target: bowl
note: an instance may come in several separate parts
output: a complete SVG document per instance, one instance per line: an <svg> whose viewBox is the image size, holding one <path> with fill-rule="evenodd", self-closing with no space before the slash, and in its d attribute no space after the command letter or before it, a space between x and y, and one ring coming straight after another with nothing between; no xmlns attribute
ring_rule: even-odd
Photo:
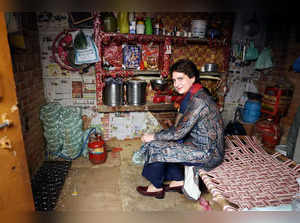
<svg viewBox="0 0 300 223"><path fill-rule="evenodd" d="M167 80L159 79L154 79L150 80L152 90L158 91L158 90L162 91L166 89L167 89L168 85L168 81Z"/></svg>

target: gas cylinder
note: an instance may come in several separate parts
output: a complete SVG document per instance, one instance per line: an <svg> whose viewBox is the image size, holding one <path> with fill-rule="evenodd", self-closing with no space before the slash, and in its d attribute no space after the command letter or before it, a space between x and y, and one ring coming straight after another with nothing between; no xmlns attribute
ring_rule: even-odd
<svg viewBox="0 0 300 223"><path fill-rule="evenodd" d="M93 164L100 164L105 162L107 157L107 153L106 149L104 145L104 142L101 137L102 136L98 136L96 140L88 143L89 159Z"/></svg>
<svg viewBox="0 0 300 223"><path fill-rule="evenodd" d="M276 145L278 145L280 141L280 130L279 126L275 123L273 119L269 118L267 119L258 121L255 125L254 135L262 142L263 146L268 148L274 150Z"/></svg>

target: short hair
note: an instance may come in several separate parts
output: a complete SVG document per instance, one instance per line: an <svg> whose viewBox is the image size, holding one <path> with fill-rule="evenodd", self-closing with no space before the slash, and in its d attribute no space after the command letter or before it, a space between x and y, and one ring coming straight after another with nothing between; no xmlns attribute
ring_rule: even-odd
<svg viewBox="0 0 300 223"><path fill-rule="evenodd" d="M180 72L185 74L190 78L196 77L195 78L195 83L199 83L200 81L200 74L197 68L197 67L191 60L187 59L181 59L177 61L170 67L170 73L171 75L174 71L176 72Z"/></svg>

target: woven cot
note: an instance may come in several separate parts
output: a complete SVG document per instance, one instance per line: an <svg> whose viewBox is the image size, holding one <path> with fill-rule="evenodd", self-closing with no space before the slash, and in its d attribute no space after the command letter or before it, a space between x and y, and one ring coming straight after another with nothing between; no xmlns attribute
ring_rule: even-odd
<svg viewBox="0 0 300 223"><path fill-rule="evenodd" d="M261 144L255 137L243 136L225 136L226 144L224 162L216 168L210 171L199 170L199 174L209 191L213 196L213 200L219 203L223 203L223 210L230 211L239 211L245 208L272 206L291 203L294 195L298 192L299 188L296 178L300 176L300 164L296 165L293 161L288 159L285 161L278 160L281 154L277 152L271 155L264 150Z"/></svg>

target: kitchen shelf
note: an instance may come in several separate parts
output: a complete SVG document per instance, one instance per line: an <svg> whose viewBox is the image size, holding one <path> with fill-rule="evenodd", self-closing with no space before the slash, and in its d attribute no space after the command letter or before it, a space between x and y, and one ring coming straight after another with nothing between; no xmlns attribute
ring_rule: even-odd
<svg viewBox="0 0 300 223"><path fill-rule="evenodd" d="M173 104L174 103L148 103L148 104L136 106L130 105L116 106L112 106L102 105L98 106L98 112L106 113L119 112L136 112L155 111L176 111L176 109Z"/></svg>
<svg viewBox="0 0 300 223"><path fill-rule="evenodd" d="M157 35L136 34L126 34L116 33L106 32L102 32L103 37L104 41L103 42L104 44L108 44L111 42L128 42L126 41L133 42L152 42L150 41L157 42L164 42L166 38L170 39L173 44L180 43L190 43L201 44L216 43L220 45L224 44L226 40L215 39L203 38L187 37L177 36Z"/></svg>
<svg viewBox="0 0 300 223"><path fill-rule="evenodd" d="M144 70L138 71L140 70L136 70L132 72L134 73L132 74L137 75L148 75L146 76L150 75L149 76L153 75L158 76L156 75L160 75L160 71L154 70L155 71L148 70Z"/></svg>

